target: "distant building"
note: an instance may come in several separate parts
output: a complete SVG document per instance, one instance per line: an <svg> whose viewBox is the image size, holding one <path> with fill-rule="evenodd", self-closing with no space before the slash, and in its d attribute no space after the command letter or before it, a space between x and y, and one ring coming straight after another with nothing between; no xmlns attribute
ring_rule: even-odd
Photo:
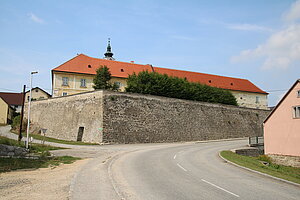
<svg viewBox="0 0 300 200"><path fill-rule="evenodd" d="M38 100L51 98L51 95L42 89L38 87L34 87L36 88L32 88L32 100ZM25 102L27 103L29 101L30 91L29 89L25 94Z"/></svg>
<svg viewBox="0 0 300 200"><path fill-rule="evenodd" d="M19 113L21 112L22 103L23 93L12 93L0 92L0 96L8 105L14 109L15 109L16 112Z"/></svg>
<svg viewBox="0 0 300 200"><path fill-rule="evenodd" d="M104 59L94 58L81 54L80 54L52 70L52 90L53 97L70 95L93 90L93 79L96 73L96 70L101 66L107 66L111 73L112 77L111 81L117 83L121 91L124 91L127 84L127 80L128 76L134 73L138 74L139 72L146 71L159 73L184 78L191 82L197 82L203 84L228 90L230 90L237 100L239 106L244 107L262 109L268 109L267 104L267 97L268 93L262 90L249 81L245 79L234 78L208 74L170 69L157 67L147 64L148 65L135 64L133 61L129 63L125 62L115 61L111 49L110 43L109 41Z"/></svg>
<svg viewBox="0 0 300 200"><path fill-rule="evenodd" d="M11 123L13 116L14 109L4 100L2 99L4 98L0 97L0 124L6 124Z"/></svg>
<svg viewBox="0 0 300 200"><path fill-rule="evenodd" d="M274 160L283 164L294 165L300 167L300 79L298 79L285 95L269 115L264 122L264 142L265 154L271 156Z"/></svg>

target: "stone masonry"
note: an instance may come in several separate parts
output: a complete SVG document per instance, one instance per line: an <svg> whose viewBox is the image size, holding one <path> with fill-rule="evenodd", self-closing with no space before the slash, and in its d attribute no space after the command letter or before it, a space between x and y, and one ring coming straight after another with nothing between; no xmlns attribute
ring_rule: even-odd
<svg viewBox="0 0 300 200"><path fill-rule="evenodd" d="M48 128L46 136L69 140L76 140L78 136L79 126L84 128L82 140L86 142L109 143L143 143L166 142L191 141L216 139L235 138L253 136L262 136L262 122L270 112L266 110L252 109L233 106L168 98L155 96L104 91L98 91L32 102L32 110L31 120L35 128Z"/></svg>

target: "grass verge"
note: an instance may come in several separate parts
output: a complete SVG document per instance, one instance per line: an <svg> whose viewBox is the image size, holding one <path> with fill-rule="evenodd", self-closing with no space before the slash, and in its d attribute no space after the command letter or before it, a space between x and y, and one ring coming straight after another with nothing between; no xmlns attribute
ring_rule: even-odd
<svg viewBox="0 0 300 200"><path fill-rule="evenodd" d="M13 170L22 169L31 169L46 168L50 166L57 166L62 163L65 164L70 164L77 160L81 159L80 158L68 156L64 156L60 157L53 157L49 158L45 157L44 158L42 157L38 159L34 159L16 158L0 158L0 173L4 172L8 172Z"/></svg>
<svg viewBox="0 0 300 200"><path fill-rule="evenodd" d="M32 144L30 147L30 152L32 153L36 153L48 151L61 149L65 149L67 148L55 147L47 145L37 144ZM25 148L25 146L24 142L19 142L15 140L11 139L1 136L0 137L0 144L10 145L11 146L16 146Z"/></svg>
<svg viewBox="0 0 300 200"><path fill-rule="evenodd" d="M29 137L33 137L32 138L37 140L41 140L41 141L45 139L46 140L45 141L49 142L65 144L74 145L98 145L100 144L94 143L90 143L75 141L70 141L57 139L49 137L45 137L44 139L44 136L43 135L33 134L29 134ZM13 133L18 135L19 134L14 131L10 131ZM26 137L26 133L22 133L23 137Z"/></svg>
<svg viewBox="0 0 300 200"><path fill-rule="evenodd" d="M223 151L219 154L226 159L232 162L250 169L274 176L280 178L293 182L300 184L300 168L293 167L281 165L278 165L272 162L270 158L266 156L252 157L244 156L236 154L230 151ZM266 165L262 163L265 162L269 163L269 165Z"/></svg>
<svg viewBox="0 0 300 200"><path fill-rule="evenodd" d="M36 144L32 144L30 147L30 153L32 153L37 156L37 159L15 158L0 158L0 173L3 172L7 172L12 170L23 169L31 169L44 168L50 166L57 166L62 163L65 164L69 164L74 162L75 161L80 159L80 158L68 156L56 157L49 157L50 153L48 152L52 150L65 149L65 148L49 146L49 145ZM0 136L0 144L3 144L12 146L16 146L25 148L25 146L23 142L19 142L2 136Z"/></svg>

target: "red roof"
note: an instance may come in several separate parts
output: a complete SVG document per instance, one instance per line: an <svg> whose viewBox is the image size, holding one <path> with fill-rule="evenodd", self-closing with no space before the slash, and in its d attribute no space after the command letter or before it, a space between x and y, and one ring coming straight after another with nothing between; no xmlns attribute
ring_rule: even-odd
<svg viewBox="0 0 300 200"><path fill-rule="evenodd" d="M147 71L151 72L154 71L162 74L166 74L170 76L174 76L184 78L191 82L197 82L215 87L226 89L239 91L243 91L268 94L259 88L249 81L245 79L234 78L215 75L201 73L170 69L157 67L153 67L150 65L144 65L124 62L108 60L96 58L89 57L83 54L81 54L53 69L52 71L56 71L76 73L91 74L93 75L96 74L96 70L102 65L108 66L113 77L117 77L126 78L135 72L137 74L143 71Z"/></svg>
<svg viewBox="0 0 300 200"><path fill-rule="evenodd" d="M22 101L23 95L22 93L10 93L0 92L0 97L9 105L17 105L21 106L22 105Z"/></svg>

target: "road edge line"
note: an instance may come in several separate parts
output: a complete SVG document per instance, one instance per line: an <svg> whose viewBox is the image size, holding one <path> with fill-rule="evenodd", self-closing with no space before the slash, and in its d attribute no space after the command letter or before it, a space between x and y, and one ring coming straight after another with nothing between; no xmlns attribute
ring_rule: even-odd
<svg viewBox="0 0 300 200"><path fill-rule="evenodd" d="M220 150L218 154L220 158L230 164L235 166L249 171L255 173L271 178L276 180L290 184L296 186L300 187L300 184L280 178L267 174L251 169L237 164L226 159L227 158L222 157L220 153L222 152Z"/></svg>

